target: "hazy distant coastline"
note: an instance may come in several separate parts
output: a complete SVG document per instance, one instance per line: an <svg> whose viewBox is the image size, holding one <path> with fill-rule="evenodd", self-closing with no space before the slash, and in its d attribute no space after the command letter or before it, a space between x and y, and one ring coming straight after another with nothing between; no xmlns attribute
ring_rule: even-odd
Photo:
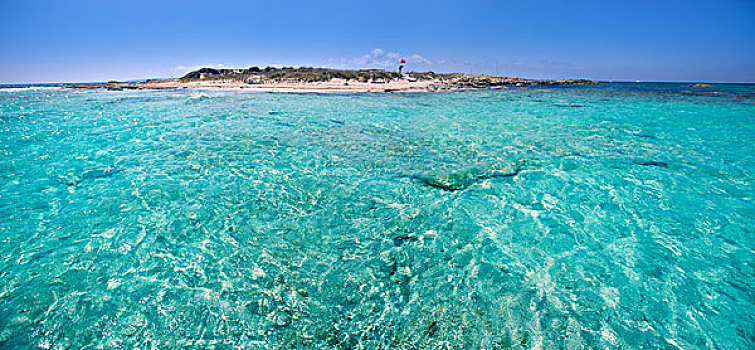
<svg viewBox="0 0 755 350"><path fill-rule="evenodd" d="M69 88L120 90L191 88L210 89L246 89L273 92L331 92L335 93L352 92L407 92L411 91L426 92L444 91L474 88L505 88L509 86L546 85L597 85L595 81L580 79L538 80L514 77L456 73L410 72L401 74L378 69L345 70L325 68L299 67L267 68L252 67L244 69L222 69L204 68L190 72L180 78L162 79L149 79L144 82L112 82L71 86Z"/></svg>

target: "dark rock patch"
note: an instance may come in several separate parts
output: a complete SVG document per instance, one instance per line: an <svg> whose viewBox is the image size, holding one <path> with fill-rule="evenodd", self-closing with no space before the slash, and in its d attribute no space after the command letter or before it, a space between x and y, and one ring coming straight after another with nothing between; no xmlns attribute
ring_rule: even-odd
<svg viewBox="0 0 755 350"><path fill-rule="evenodd" d="M668 168L668 163L661 161L643 161L641 162L637 162L636 164L643 166L653 166L657 167Z"/></svg>
<svg viewBox="0 0 755 350"><path fill-rule="evenodd" d="M403 235L399 235L393 238L393 242L395 246L399 247L405 243L408 242L412 242L418 240L416 237L409 236Z"/></svg>
<svg viewBox="0 0 755 350"><path fill-rule="evenodd" d="M657 137L651 134L643 133L638 133L640 134L635 134L635 136L643 138L653 139L657 139Z"/></svg>
<svg viewBox="0 0 755 350"><path fill-rule="evenodd" d="M440 328L437 321L433 320L427 326L426 333L428 337L433 337L440 329Z"/></svg>

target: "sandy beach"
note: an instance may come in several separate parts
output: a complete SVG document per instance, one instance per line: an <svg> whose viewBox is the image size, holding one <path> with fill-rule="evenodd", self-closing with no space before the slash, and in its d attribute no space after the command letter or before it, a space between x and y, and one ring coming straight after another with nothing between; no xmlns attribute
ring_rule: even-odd
<svg viewBox="0 0 755 350"><path fill-rule="evenodd" d="M164 81L139 84L139 88L146 89L171 89L182 88L205 89L221 89L244 90L266 92L279 92L302 93L312 92L319 93L352 93L383 92L432 91L443 89L448 90L453 88L447 84L438 80L412 81L408 79L400 79L375 82L363 82L341 79L334 79L324 82L269 82L252 84L231 80L198 81L182 82L177 79L171 79Z"/></svg>

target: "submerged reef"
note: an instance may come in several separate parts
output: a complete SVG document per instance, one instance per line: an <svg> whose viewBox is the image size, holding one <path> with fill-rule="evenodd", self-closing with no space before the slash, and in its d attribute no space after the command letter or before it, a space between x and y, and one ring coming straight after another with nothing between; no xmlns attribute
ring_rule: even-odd
<svg viewBox="0 0 755 350"><path fill-rule="evenodd" d="M515 163L489 163L476 165L446 172L437 172L415 175L414 178L420 181L422 184L447 191L454 191L463 190L475 184L488 179L497 178L514 177L521 171L521 167Z"/></svg>

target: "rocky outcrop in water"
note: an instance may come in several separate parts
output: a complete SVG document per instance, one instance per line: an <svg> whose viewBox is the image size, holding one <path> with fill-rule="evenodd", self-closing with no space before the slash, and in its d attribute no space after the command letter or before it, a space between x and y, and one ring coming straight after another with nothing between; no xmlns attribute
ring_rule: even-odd
<svg viewBox="0 0 755 350"><path fill-rule="evenodd" d="M539 80L512 77L453 73L413 72L401 74L380 69L345 70L325 68L299 67L267 68L251 67L244 69L225 69L203 68L188 73L181 78L173 79L149 79L143 82L114 82L70 86L74 88L115 90L198 88L279 88L311 91L337 90L347 92L363 92L434 91L488 88L502 88L508 86L594 85L598 82L581 79Z"/></svg>
<svg viewBox="0 0 755 350"><path fill-rule="evenodd" d="M403 74L377 69L347 70L324 68L300 67L301 68L285 67L281 68L269 67L262 69L254 66L247 69L223 69L203 68L186 74L181 80L222 79L238 80L250 83L270 81L277 82L310 82L327 81L334 79L356 80L362 82L384 83L391 79L405 78L411 81L438 81L454 88L481 88L505 85L596 85L598 82L582 79L538 80L503 76L478 75L455 73L414 72Z"/></svg>

